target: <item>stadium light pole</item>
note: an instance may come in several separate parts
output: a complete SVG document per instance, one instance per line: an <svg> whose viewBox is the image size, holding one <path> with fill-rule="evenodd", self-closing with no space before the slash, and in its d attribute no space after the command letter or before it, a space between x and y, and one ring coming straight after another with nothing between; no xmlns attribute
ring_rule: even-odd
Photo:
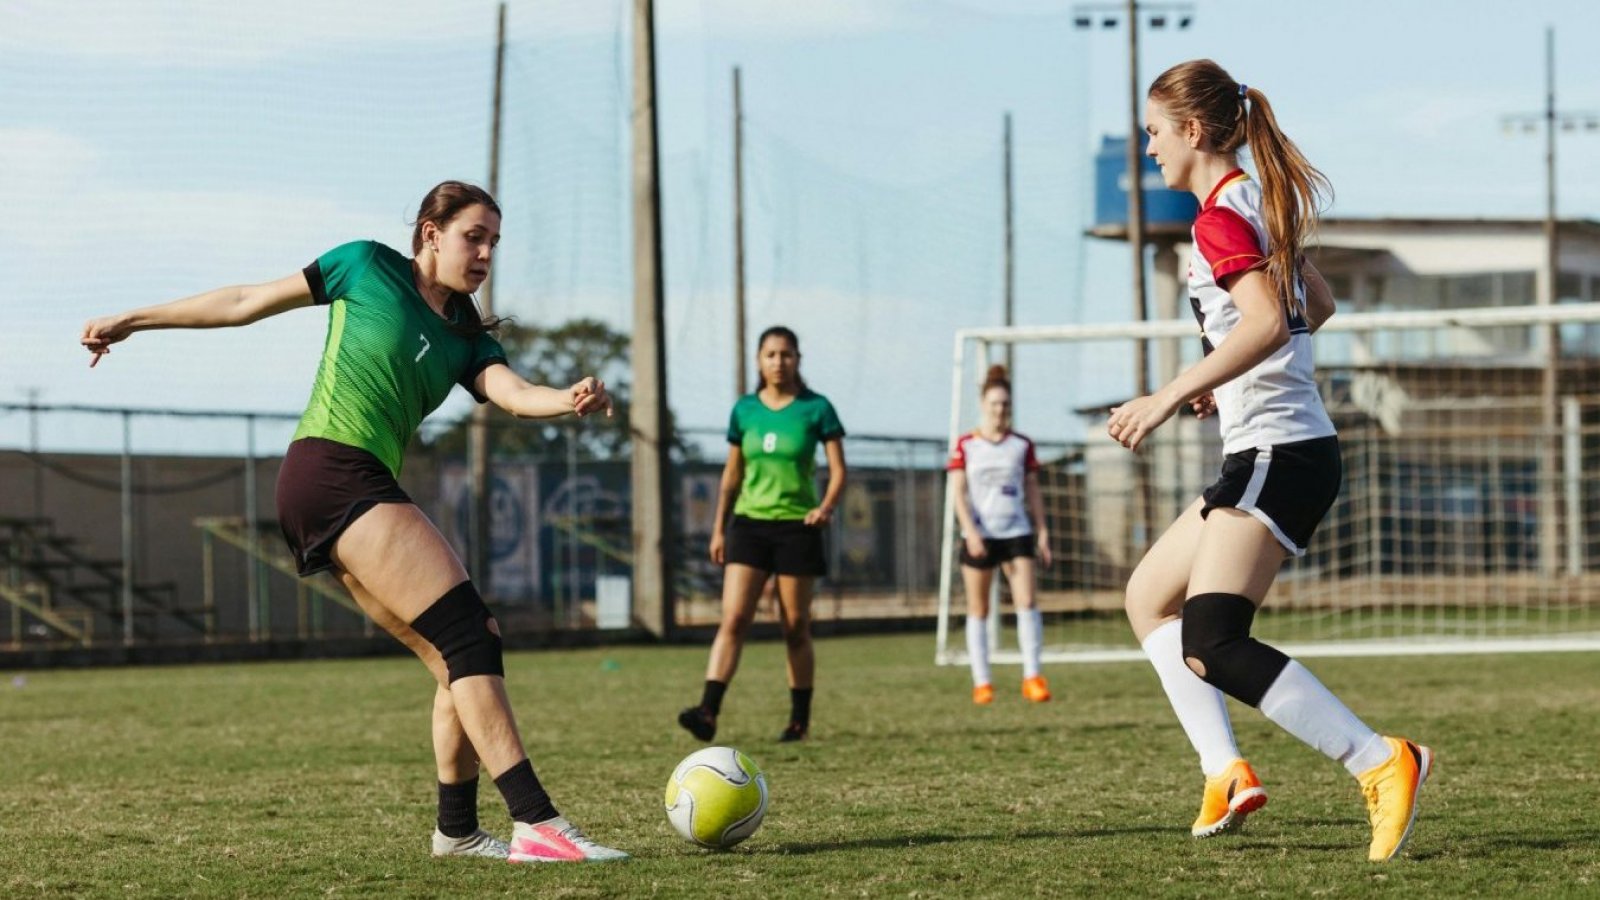
<svg viewBox="0 0 1600 900"><path fill-rule="evenodd" d="M1556 131L1600 131L1600 112L1562 112L1557 109L1555 81L1555 38L1553 26L1545 28L1545 107L1541 112L1502 115L1502 127L1508 133L1533 133L1542 123L1545 137L1545 210L1543 228L1545 251L1543 288L1535 302L1539 305L1555 306L1560 298L1560 244L1557 196ZM1546 327L1544 338L1545 348L1540 390L1541 421L1546 444L1540 455L1541 510L1553 511L1557 508L1555 480L1560 469L1555 450L1556 430L1559 419L1559 381L1560 337L1558 325ZM1541 571L1555 573L1560 544L1558 516L1541 514L1540 519ZM1579 514L1574 510L1567 510L1569 516Z"/></svg>
<svg viewBox="0 0 1600 900"><path fill-rule="evenodd" d="M1186 3L1159 3L1128 0L1123 3L1084 3L1073 5L1074 27L1079 30L1090 30L1098 23L1102 29L1113 29L1121 25L1127 30L1129 127L1127 146L1128 210L1128 235L1133 261L1132 293L1136 321L1143 322L1148 319L1146 303L1144 210L1142 182L1141 96L1138 60L1138 33L1142 14L1151 28L1164 29L1170 24L1179 30L1186 30L1193 22L1194 6ZM1151 393L1147 341L1139 340L1135 346L1136 393L1141 396Z"/></svg>
<svg viewBox="0 0 1600 900"><path fill-rule="evenodd" d="M1114 29L1121 23L1127 30L1129 127L1126 150L1128 197L1128 235L1133 263L1132 291L1136 321L1148 321L1145 260L1145 236L1142 173L1141 81L1139 76L1138 35L1142 15L1148 16L1147 24L1154 29L1165 29L1170 23L1178 30L1188 30L1194 19L1193 5L1185 3L1162 3L1128 0L1124 3L1080 3L1073 7L1074 27L1079 30L1092 29L1097 21L1102 29ZM1147 454L1138 454L1134 461L1134 494L1137 500L1136 526L1146 543L1150 542L1156 505L1155 487L1151 472L1151 460ZM1148 340L1141 338L1135 342L1136 397L1151 394Z"/></svg>

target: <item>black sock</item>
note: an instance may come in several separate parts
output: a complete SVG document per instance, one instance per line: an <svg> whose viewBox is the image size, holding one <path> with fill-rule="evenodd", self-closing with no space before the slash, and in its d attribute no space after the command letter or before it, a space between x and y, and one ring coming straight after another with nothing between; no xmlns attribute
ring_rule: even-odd
<svg viewBox="0 0 1600 900"><path fill-rule="evenodd" d="M803 728L808 727L810 714L811 702L813 694L813 688L791 688L791 722L799 725Z"/></svg>
<svg viewBox="0 0 1600 900"><path fill-rule="evenodd" d="M725 682L710 680L705 682L701 705L714 716L719 715L722 701L728 686Z"/></svg>
<svg viewBox="0 0 1600 900"><path fill-rule="evenodd" d="M438 829L445 837L462 838L472 835L478 828L477 799L479 780L476 776L469 780L456 784L438 783Z"/></svg>
<svg viewBox="0 0 1600 900"><path fill-rule="evenodd" d="M559 815L535 774L530 761L525 759L493 780L504 797L511 818L517 822L533 824L545 821Z"/></svg>

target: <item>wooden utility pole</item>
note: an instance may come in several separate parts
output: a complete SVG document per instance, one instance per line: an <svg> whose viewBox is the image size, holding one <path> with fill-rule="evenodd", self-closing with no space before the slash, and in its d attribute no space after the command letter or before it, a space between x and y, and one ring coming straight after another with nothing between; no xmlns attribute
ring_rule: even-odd
<svg viewBox="0 0 1600 900"><path fill-rule="evenodd" d="M747 336L743 196L743 158L741 69L735 65L733 69L733 216L734 238L734 309L735 401L742 396L747 380L747 360L745 344Z"/></svg>
<svg viewBox="0 0 1600 900"><path fill-rule="evenodd" d="M469 574L485 596L493 593L490 576L492 531L491 522L488 408L487 404L476 404L472 412L469 428L469 469L471 508L469 544ZM501 131L506 22L506 5L503 1L498 8L496 44L487 191L497 197ZM490 274L480 286L478 300L484 316L493 316L493 267Z"/></svg>
<svg viewBox="0 0 1600 900"><path fill-rule="evenodd" d="M642 626L659 637L668 636L674 624L669 561L670 536L668 479L671 472L664 314L664 284L662 263L652 0L634 0L632 142L634 310L632 344L632 403L630 419L632 442L632 491L633 609Z"/></svg>

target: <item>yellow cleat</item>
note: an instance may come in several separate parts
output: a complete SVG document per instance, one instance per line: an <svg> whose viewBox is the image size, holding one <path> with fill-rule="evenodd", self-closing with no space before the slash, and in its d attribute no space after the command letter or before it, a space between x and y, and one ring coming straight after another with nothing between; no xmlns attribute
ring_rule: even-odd
<svg viewBox="0 0 1600 900"><path fill-rule="evenodd" d="M1387 761L1361 774L1358 779L1367 802L1369 818L1372 828L1372 840L1369 849L1369 862L1383 862L1396 858L1408 840L1416 816L1418 792L1431 771L1433 753L1430 748L1405 739L1385 736L1384 741L1392 748L1391 756Z"/></svg>
<svg viewBox="0 0 1600 900"><path fill-rule="evenodd" d="M1207 778L1200 812L1191 829L1192 835L1197 838L1211 837L1241 827L1247 815L1263 807L1267 801L1267 795L1257 775L1244 759L1235 759L1220 776Z"/></svg>
<svg viewBox="0 0 1600 900"><path fill-rule="evenodd" d="M1027 700L1037 703L1048 702L1052 697L1046 679L1042 676L1034 676L1025 679L1022 683L1021 693Z"/></svg>
<svg viewBox="0 0 1600 900"><path fill-rule="evenodd" d="M974 703L978 705L988 705L993 702L995 694L992 684L987 684L978 685L973 688L972 698Z"/></svg>

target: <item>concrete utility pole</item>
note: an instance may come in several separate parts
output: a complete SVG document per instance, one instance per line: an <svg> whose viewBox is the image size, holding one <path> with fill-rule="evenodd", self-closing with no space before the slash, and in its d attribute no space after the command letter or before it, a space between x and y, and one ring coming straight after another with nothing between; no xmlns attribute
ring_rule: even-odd
<svg viewBox="0 0 1600 900"><path fill-rule="evenodd" d="M743 185L742 96L740 67L734 66L733 71L733 219L734 241L734 309L735 402L741 397L747 381L747 359L745 343L747 338Z"/></svg>
<svg viewBox="0 0 1600 900"><path fill-rule="evenodd" d="M1003 126L1004 265L1003 308L1003 324L1008 327L1015 325L1014 193L1012 123L1010 111L1004 113ZM1014 384L1016 380L1015 370L1014 343L1008 342L1005 347L1005 363L1009 377Z"/></svg>
<svg viewBox="0 0 1600 900"><path fill-rule="evenodd" d="M492 533L490 496L492 487L489 462L489 410L487 404L475 404L469 426L469 473L471 503L469 547L469 573L483 594L492 594L490 574ZM499 157L500 153L506 22L506 4L501 2L498 11L487 191L493 196L498 196ZM478 298L484 317L493 316L493 270L480 287Z"/></svg>
<svg viewBox="0 0 1600 900"><path fill-rule="evenodd" d="M669 561L670 534L668 478L671 472L664 315L664 285L662 261L652 0L634 0L632 144L634 308L632 346L632 490L633 606L640 624L658 637L666 637L675 625Z"/></svg>
<svg viewBox="0 0 1600 900"><path fill-rule="evenodd" d="M1545 33L1546 104L1541 112L1502 116L1502 126L1509 132L1518 130L1530 132L1543 125L1545 141L1545 205L1543 232L1545 256L1537 304L1555 306L1560 299L1560 242L1557 196L1556 135L1558 129L1571 132L1581 127L1591 132L1600 129L1600 112L1559 112L1556 106L1554 29L1547 26ZM1541 572L1554 575L1560 566L1562 525L1558 514L1560 489L1557 483L1562 470L1558 456L1560 417L1560 333L1557 325L1545 327L1543 336L1544 358L1540 387L1541 451L1539 455L1540 513L1539 517ZM1568 509L1567 516L1581 516L1581 509Z"/></svg>

